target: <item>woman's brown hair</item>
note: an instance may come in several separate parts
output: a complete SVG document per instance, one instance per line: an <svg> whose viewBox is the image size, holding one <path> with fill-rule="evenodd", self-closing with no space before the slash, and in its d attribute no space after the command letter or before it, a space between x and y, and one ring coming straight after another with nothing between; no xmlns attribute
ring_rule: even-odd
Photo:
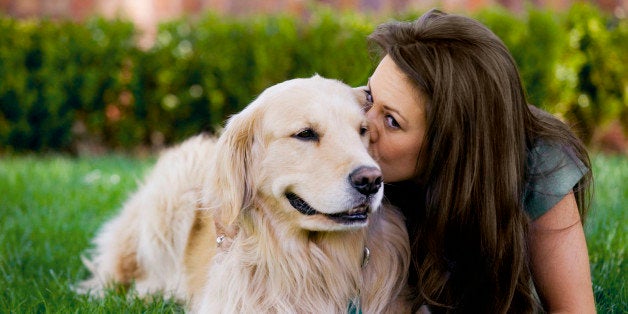
<svg viewBox="0 0 628 314"><path fill-rule="evenodd" d="M401 207L406 214L411 235L413 267L410 277L414 287L415 310L423 304L429 304L433 312L470 312L479 313L534 312L540 310L530 271L527 248L527 231L529 219L524 209L523 198L528 174L526 166L528 153L539 139L566 147L590 169L589 157L583 145L564 124L551 116L528 107L516 64L502 41L487 28L473 19L432 10L413 22L391 22L380 25L368 38L380 47L415 84L417 89L426 96L426 134L417 164L418 178L412 188L422 191L417 199L415 191L386 194L392 203ZM583 218L588 205L587 193L590 176L589 171L573 189Z"/></svg>

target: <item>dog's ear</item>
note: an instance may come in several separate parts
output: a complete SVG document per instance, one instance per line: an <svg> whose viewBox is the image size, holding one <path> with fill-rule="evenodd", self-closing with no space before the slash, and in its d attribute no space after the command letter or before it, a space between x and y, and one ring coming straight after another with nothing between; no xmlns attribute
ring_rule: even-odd
<svg viewBox="0 0 628 314"><path fill-rule="evenodd" d="M230 118L218 142L218 146L216 162L216 188L221 199L220 214L220 218L227 227L235 221L242 210L250 206L254 195L254 183L249 169L251 168L251 153L255 132L255 110L249 106L246 109Z"/></svg>

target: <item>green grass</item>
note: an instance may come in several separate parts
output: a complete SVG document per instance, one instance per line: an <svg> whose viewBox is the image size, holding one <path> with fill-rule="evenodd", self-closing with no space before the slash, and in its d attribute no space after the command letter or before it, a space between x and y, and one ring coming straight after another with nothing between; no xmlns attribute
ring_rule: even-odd
<svg viewBox="0 0 628 314"><path fill-rule="evenodd" d="M160 301L146 303L137 299L128 300L126 296L113 294L103 300L96 301L76 294L71 290L71 285L86 277L88 271L81 265L80 257L89 246L89 241L104 220L114 214L127 195L127 191L134 188L151 162L119 157L73 159L62 157L12 157L0 159L0 262L0 313L69 313L74 312L85 313L152 312L156 313L171 312L182 312L182 308L172 302Z"/></svg>
<svg viewBox="0 0 628 314"><path fill-rule="evenodd" d="M612 157L598 155L593 158L594 183L595 187L594 200L585 224L585 229L589 251L595 297L599 313L628 313L628 293L626 285L628 281L628 271L625 256L628 245L628 158Z"/></svg>
<svg viewBox="0 0 628 314"><path fill-rule="evenodd" d="M150 303L116 294L99 301L75 294L70 287L88 274L79 259L89 246L89 242L102 222L113 215L152 163L152 159L141 160L117 156L83 158L22 156L0 158L0 313L31 313L35 312L70 313L100 313L137 312L148 313L181 312L183 308L171 302L158 300ZM626 284L628 276L624 260L628 234L628 157L594 156L595 197L586 228L596 300L599 313L628 313Z"/></svg>

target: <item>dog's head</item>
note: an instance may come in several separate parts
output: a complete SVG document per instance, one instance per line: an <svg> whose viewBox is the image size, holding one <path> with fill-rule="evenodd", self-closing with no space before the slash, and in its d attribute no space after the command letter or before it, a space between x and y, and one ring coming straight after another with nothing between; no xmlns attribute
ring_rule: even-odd
<svg viewBox="0 0 628 314"><path fill-rule="evenodd" d="M379 207L383 194L381 170L367 152L368 136L366 120L362 110L364 96L361 92L337 81L316 76L306 79L295 79L278 84L267 89L249 106L229 120L220 139L218 148L216 181L222 197L222 220L229 225L244 211L251 210L253 203L255 208L300 228L315 231L328 231L353 229L366 226L370 212Z"/></svg>

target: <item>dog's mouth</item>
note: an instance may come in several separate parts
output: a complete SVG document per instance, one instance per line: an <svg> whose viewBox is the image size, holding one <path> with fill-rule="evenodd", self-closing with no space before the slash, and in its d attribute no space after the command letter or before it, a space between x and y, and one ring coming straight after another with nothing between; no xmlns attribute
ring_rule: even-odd
<svg viewBox="0 0 628 314"><path fill-rule="evenodd" d="M347 211L333 214L328 214L320 212L316 210L304 200L294 193L288 191L285 195L292 206L301 213L308 216L317 215L322 215L338 223L345 224L362 223L366 221L371 210L371 207L367 204L362 204Z"/></svg>

